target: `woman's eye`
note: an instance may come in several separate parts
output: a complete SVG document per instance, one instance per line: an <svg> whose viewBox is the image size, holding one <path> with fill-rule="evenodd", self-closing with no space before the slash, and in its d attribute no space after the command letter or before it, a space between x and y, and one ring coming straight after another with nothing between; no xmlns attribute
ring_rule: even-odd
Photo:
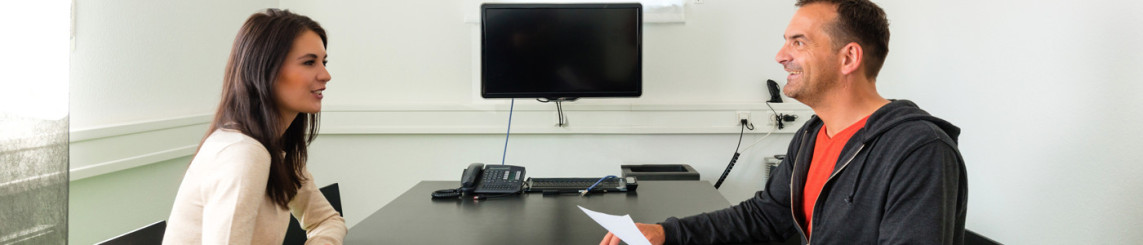
<svg viewBox="0 0 1143 245"><path fill-rule="evenodd" d="M323 66L325 66L329 63L328 62L327 60L323 60L322 62Z"/></svg>
<svg viewBox="0 0 1143 245"><path fill-rule="evenodd" d="M309 66L314 64L315 62L311 60L312 61L306 61L302 64Z"/></svg>

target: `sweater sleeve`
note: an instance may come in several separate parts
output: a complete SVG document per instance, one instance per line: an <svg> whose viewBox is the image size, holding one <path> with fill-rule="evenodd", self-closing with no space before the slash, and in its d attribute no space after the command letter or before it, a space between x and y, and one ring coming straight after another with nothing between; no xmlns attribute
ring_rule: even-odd
<svg viewBox="0 0 1143 245"><path fill-rule="evenodd" d="M892 185L889 189L889 194L881 224L879 244L954 244L958 240L958 229L963 232L963 227L957 227L958 215L964 215L958 209L959 191L964 186L959 186L963 175L957 152L950 146L939 141L934 141L919 147L906 157L892 176Z"/></svg>
<svg viewBox="0 0 1143 245"><path fill-rule="evenodd" d="M269 175L270 159L267 151L259 145L232 144L219 151L215 157L218 163L218 168L206 179L201 193L204 201L202 219L202 243L207 244L251 244L258 215L259 205L266 196L265 190Z"/></svg>
<svg viewBox="0 0 1143 245"><path fill-rule="evenodd" d="M345 220L332 206L316 186L313 178L307 169L303 171L306 179L291 202L289 203L290 209L294 216L297 217L303 229L307 230L307 240L306 244L332 244L337 245L342 244L347 231Z"/></svg>
<svg viewBox="0 0 1143 245"><path fill-rule="evenodd" d="M672 217L661 223L664 229L666 244L711 244L744 243L781 240L795 233L793 222L789 205L789 184L782 181L788 180L792 169L789 163L782 163L779 168L769 180L764 191L757 192L754 197L729 208L679 219Z"/></svg>

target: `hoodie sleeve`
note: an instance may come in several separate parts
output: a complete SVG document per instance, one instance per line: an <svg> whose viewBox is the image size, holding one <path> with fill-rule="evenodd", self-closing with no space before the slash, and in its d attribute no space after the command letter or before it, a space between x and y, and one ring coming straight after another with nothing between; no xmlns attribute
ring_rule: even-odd
<svg viewBox="0 0 1143 245"><path fill-rule="evenodd" d="M757 192L754 197L730 208L683 218L672 217L663 222L666 244L709 244L742 243L781 240L795 232L791 216L789 204L789 185L778 180L788 180L792 168L787 163L783 163L779 166L786 166L777 171L768 181L766 190Z"/></svg>
<svg viewBox="0 0 1143 245"><path fill-rule="evenodd" d="M963 176L958 153L948 142L933 140L908 153L892 176L892 184L889 189L888 198L880 227L879 244L954 244L958 237L957 230L958 200L965 197L958 197L958 190L966 187L960 185Z"/></svg>

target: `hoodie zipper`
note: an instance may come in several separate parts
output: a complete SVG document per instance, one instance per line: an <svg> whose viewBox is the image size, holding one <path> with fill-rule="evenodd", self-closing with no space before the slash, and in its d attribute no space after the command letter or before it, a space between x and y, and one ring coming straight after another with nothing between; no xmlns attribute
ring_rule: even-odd
<svg viewBox="0 0 1143 245"><path fill-rule="evenodd" d="M833 174L823 183L822 187L818 192L824 191L824 187L838 175L843 170L849 165L864 148L865 144L863 143L849 158L839 169L835 170ZM812 244L811 241L812 237L806 237L805 232L795 218L794 221L797 229L801 232L802 238L806 240L808 245ZM793 179L792 177L789 184L791 189L790 193L791 196L790 201L794 200L793 195ZM795 205L791 202L791 214L794 215L794 209ZM799 152L798 155L800 160L801 153L804 146L799 148ZM813 208L816 213L816 207L819 202L815 201ZM798 160L795 160L795 168L797 165ZM805 139L805 134L803 134L803 143ZM811 220L807 222L813 222Z"/></svg>
<svg viewBox="0 0 1143 245"><path fill-rule="evenodd" d="M789 194L790 193L791 206L790 211L796 228L800 233L801 238L807 241L807 245L809 240L806 236L805 231L801 227L799 222L797 221L793 202L794 198L793 180L794 175L792 172L789 184L790 188ZM808 136L808 129L804 129L802 133L803 135L802 141L802 146L800 146L794 162L794 166L792 166L792 171L795 170L802 157L802 153L805 147L805 141Z"/></svg>

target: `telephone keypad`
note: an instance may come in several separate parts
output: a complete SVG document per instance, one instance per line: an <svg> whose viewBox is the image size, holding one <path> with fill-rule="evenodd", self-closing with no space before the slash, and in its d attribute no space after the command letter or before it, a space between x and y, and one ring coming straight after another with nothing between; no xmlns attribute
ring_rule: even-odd
<svg viewBox="0 0 1143 245"><path fill-rule="evenodd" d="M512 166L506 166L502 167L498 166L488 166L482 175L480 183L476 190L479 193L513 193L522 191L523 182L522 178L524 174L524 171L522 167Z"/></svg>

